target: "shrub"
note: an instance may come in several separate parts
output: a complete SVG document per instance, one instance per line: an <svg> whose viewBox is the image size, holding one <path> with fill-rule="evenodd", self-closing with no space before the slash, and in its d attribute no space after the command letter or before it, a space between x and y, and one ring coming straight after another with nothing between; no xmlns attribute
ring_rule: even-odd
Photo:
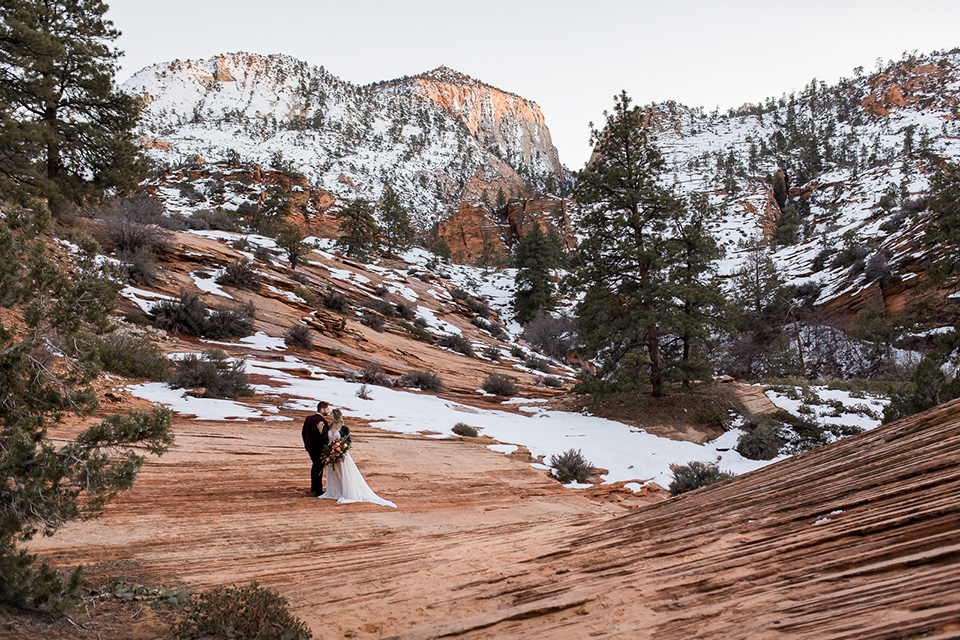
<svg viewBox="0 0 960 640"><path fill-rule="evenodd" d="M253 389L248 385L248 377L244 372L245 360L229 361L226 353L221 350L210 350L199 356L192 353L177 361L169 381L172 388L204 389L203 397L220 398L232 398L254 395Z"/></svg>
<svg viewBox="0 0 960 640"><path fill-rule="evenodd" d="M397 323L399 327L407 331L416 337L417 339L430 344L434 344L434 336L427 331L420 327L401 320Z"/></svg>
<svg viewBox="0 0 960 640"><path fill-rule="evenodd" d="M254 258L258 261L268 264L271 264L274 260L276 256L270 248L262 245L257 245L253 252Z"/></svg>
<svg viewBox="0 0 960 640"><path fill-rule="evenodd" d="M306 325L296 324L289 327L285 334L284 341L286 345L310 350L313 346L313 341L310 330Z"/></svg>
<svg viewBox="0 0 960 640"><path fill-rule="evenodd" d="M477 437L479 434L476 428L473 427L462 422L458 422L452 429L453 433L465 437Z"/></svg>
<svg viewBox="0 0 960 640"><path fill-rule="evenodd" d="M87 358L95 362L104 370L127 377L136 378L145 378L153 380L164 380L170 367L170 362L159 347L146 338L117 332L96 339L92 342Z"/></svg>
<svg viewBox="0 0 960 640"><path fill-rule="evenodd" d="M421 316L417 316L417 317L413 319L413 325L419 328L424 329L428 328L429 324L427 320Z"/></svg>
<svg viewBox="0 0 960 640"><path fill-rule="evenodd" d="M153 305L150 310L155 319L154 323L156 327L173 333L187 335L198 336L202 335L206 321L208 309L204 303L197 294L181 288L178 298L170 300L163 300Z"/></svg>
<svg viewBox="0 0 960 640"><path fill-rule="evenodd" d="M133 283L145 286L152 286L156 280L156 257L152 250L146 247L142 247L134 251L120 251L117 256L121 264L121 269L127 280Z"/></svg>
<svg viewBox="0 0 960 640"><path fill-rule="evenodd" d="M390 318L395 316L395 306L385 300L378 299L367 302L364 306L374 311L386 318Z"/></svg>
<svg viewBox="0 0 960 640"><path fill-rule="evenodd" d="M525 325L521 337L528 343L536 347L549 356L559 359L564 358L570 350L576 346L576 327L572 318L564 317L557 318L541 310L534 319Z"/></svg>
<svg viewBox="0 0 960 640"><path fill-rule="evenodd" d="M563 381L559 377L553 376L547 376L538 378L537 382L541 385L550 388L561 388L563 385Z"/></svg>
<svg viewBox="0 0 960 640"><path fill-rule="evenodd" d="M699 424L716 427L725 428L728 422L729 418L727 411L720 407L710 407L697 410L695 416L695 422Z"/></svg>
<svg viewBox="0 0 960 640"><path fill-rule="evenodd" d="M373 329L378 332L382 332L384 328L384 317L374 311L364 310L360 319L360 323Z"/></svg>
<svg viewBox="0 0 960 640"><path fill-rule="evenodd" d="M780 448L784 443L783 439L778 435L776 429L770 424L763 423L759 424L753 424L753 428L741 435L736 448L739 453L747 458L755 460L769 460L776 456Z"/></svg>
<svg viewBox="0 0 960 640"><path fill-rule="evenodd" d="M262 283L262 278L251 261L245 258L241 258L226 265L223 271L217 276L216 281L218 284L254 290L260 287Z"/></svg>
<svg viewBox="0 0 960 640"><path fill-rule="evenodd" d="M552 373L552 368L549 362L541 358L539 358L531 354L525 359L525 365L529 368L548 374Z"/></svg>
<svg viewBox="0 0 960 640"><path fill-rule="evenodd" d="M670 465L674 477L668 488L671 494L675 496L712 484L716 482L734 477L735 474L728 472L721 472L715 464L709 464L696 461L692 461L686 465Z"/></svg>
<svg viewBox="0 0 960 640"><path fill-rule="evenodd" d="M166 249L168 245L164 234L158 227L122 219L112 219L107 222L104 228L107 237L113 245L117 252L134 252L143 248L155 253Z"/></svg>
<svg viewBox="0 0 960 640"><path fill-rule="evenodd" d="M395 304L394 314L406 320L414 320L416 315L414 307L408 303L402 301Z"/></svg>
<svg viewBox="0 0 960 640"><path fill-rule="evenodd" d="M442 381L440 377L432 372L424 371L414 371L403 374L397 381L397 386L412 388L418 388L422 390L437 391L442 390Z"/></svg>
<svg viewBox="0 0 960 640"><path fill-rule="evenodd" d="M483 349L482 355L487 358L494 361L499 361L501 357L501 352L499 348L495 346L488 346Z"/></svg>
<svg viewBox="0 0 960 640"><path fill-rule="evenodd" d="M326 308L339 313L346 313L349 309L349 303L346 295L332 289L328 289L321 297L321 303Z"/></svg>
<svg viewBox="0 0 960 640"><path fill-rule="evenodd" d="M188 616L176 628L175 633L182 638L244 638L260 640L310 640L312 635L307 625L300 619L288 611L288 602L277 593L252 582L247 587L221 586L198 597Z"/></svg>
<svg viewBox="0 0 960 640"><path fill-rule="evenodd" d="M470 341L461 335L455 334L446 334L437 339L436 344L441 347L449 349L470 357L474 357L474 352Z"/></svg>
<svg viewBox="0 0 960 640"><path fill-rule="evenodd" d="M222 209L201 209L186 217L184 221L188 228L194 230L211 230L231 232L236 232L240 231L240 224L236 214Z"/></svg>
<svg viewBox="0 0 960 640"><path fill-rule="evenodd" d="M249 250L251 245L250 241L245 237L240 237L233 240L229 243L231 247L239 251L243 251L245 252Z"/></svg>
<svg viewBox="0 0 960 640"><path fill-rule="evenodd" d="M390 387L394 384L383 370L380 364L374 362L366 364L358 379L364 383Z"/></svg>
<svg viewBox="0 0 960 640"><path fill-rule="evenodd" d="M381 284L376 288L375 293L378 296L384 296L388 294L389 290L386 286Z"/></svg>
<svg viewBox="0 0 960 640"><path fill-rule="evenodd" d="M230 339L251 335L254 331L254 320L255 308L252 302L244 305L231 306L227 305L220 305L211 313L205 322L202 336L213 339Z"/></svg>
<svg viewBox="0 0 960 640"><path fill-rule="evenodd" d="M594 469L592 463L586 460L579 449L571 449L559 455L555 454L551 456L549 463L553 469L553 473L557 480L564 484L575 481L582 483L587 480Z"/></svg>
<svg viewBox="0 0 960 640"><path fill-rule="evenodd" d="M490 373L482 384L482 388L485 392L500 396L514 396L517 392L517 387L515 381L512 377L496 373Z"/></svg>
<svg viewBox="0 0 960 640"><path fill-rule="evenodd" d="M362 384L356 393L356 397L367 400L371 400L371 396L369 394L369 390L366 384Z"/></svg>
<svg viewBox="0 0 960 640"><path fill-rule="evenodd" d="M290 279L304 286L309 286L311 283L309 278L304 274L300 272L296 272L290 275Z"/></svg>
<svg viewBox="0 0 960 640"><path fill-rule="evenodd" d="M517 359L521 360L525 360L526 356L526 352L520 347L516 345L511 347L510 352L511 356Z"/></svg>

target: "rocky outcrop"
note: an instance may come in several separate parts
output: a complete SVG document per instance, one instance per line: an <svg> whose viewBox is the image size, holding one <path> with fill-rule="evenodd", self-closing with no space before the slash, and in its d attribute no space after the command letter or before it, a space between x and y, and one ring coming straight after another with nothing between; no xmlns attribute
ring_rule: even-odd
<svg viewBox="0 0 960 640"><path fill-rule="evenodd" d="M450 246L455 260L466 262L476 262L492 252L498 253L502 256L509 256L516 243L525 236L534 223L539 223L544 232L556 234L569 250L575 245L574 231L571 225L571 200L547 195L532 198L512 199L503 207L491 207L480 202L463 202L455 212L438 223L438 234Z"/></svg>
<svg viewBox="0 0 960 640"><path fill-rule="evenodd" d="M549 175L560 177L565 174L539 106L515 94L501 90L446 67L442 66L427 73L375 85L377 90L418 95L438 104L461 121L470 133L486 148L491 149L521 174L538 181Z"/></svg>

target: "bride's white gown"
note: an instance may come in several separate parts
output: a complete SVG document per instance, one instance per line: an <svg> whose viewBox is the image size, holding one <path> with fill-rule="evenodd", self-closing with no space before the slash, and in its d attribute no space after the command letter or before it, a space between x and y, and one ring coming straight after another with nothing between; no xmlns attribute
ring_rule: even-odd
<svg viewBox="0 0 960 640"><path fill-rule="evenodd" d="M325 492L318 498L335 499L339 504L361 502L369 502L396 508L394 503L379 497L367 484L357 466L348 452L339 463L328 465L327 487ZM331 437L331 442L336 441L341 436L338 429Z"/></svg>

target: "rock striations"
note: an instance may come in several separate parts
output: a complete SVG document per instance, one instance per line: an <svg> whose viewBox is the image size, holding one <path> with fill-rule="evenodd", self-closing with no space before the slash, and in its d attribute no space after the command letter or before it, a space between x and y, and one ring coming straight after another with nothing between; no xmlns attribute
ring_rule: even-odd
<svg viewBox="0 0 960 640"><path fill-rule="evenodd" d="M563 549L517 563L513 571L489 580L467 581L453 588L457 599L439 605L449 611L449 622L396 635L406 640L446 637L549 638L743 638L776 637L829 639L852 638L956 637L960 627L960 400L919 415L808 453L729 481L578 531L571 530ZM455 615L460 602L488 601L488 611L465 619Z"/></svg>

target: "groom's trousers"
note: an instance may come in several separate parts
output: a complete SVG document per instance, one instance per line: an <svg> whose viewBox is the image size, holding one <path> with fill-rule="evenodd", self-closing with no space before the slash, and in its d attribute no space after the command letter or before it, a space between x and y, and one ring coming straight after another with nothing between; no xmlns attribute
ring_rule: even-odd
<svg viewBox="0 0 960 640"><path fill-rule="evenodd" d="M317 495L323 494L323 481L324 459L322 455L318 454L311 454L312 465L311 468L311 492Z"/></svg>

